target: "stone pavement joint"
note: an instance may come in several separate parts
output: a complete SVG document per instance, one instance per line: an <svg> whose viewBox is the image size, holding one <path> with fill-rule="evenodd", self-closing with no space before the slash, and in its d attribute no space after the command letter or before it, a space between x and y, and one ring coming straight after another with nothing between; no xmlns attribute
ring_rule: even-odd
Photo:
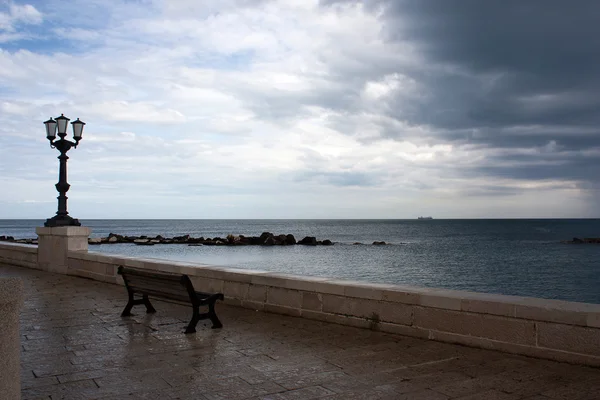
<svg viewBox="0 0 600 400"><path fill-rule="evenodd" d="M126 290L122 287L80 278L17 267L0 265L0 276L15 276L23 279L25 286L25 304L20 316L22 396L23 400L42 399L196 399L203 400L232 399L273 400L314 399L387 399L414 400L483 399L487 400L600 399L600 369L525 357L267 313L217 304L217 312L225 326L219 330L210 330L210 321L201 321L195 334L184 335L183 330L189 320L190 307L155 301L156 314L146 315L142 306L134 309L135 316L121 319L120 314L127 301Z"/></svg>

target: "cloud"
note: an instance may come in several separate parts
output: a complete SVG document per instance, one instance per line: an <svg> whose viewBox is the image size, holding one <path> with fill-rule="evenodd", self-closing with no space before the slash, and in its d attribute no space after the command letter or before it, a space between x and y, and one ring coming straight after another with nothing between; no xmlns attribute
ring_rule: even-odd
<svg viewBox="0 0 600 400"><path fill-rule="evenodd" d="M21 24L26 25L39 25L43 20L43 16L35 7L29 4L19 5L9 1L3 5L0 4L0 25L0 31L13 32L17 29L17 26Z"/></svg>
<svg viewBox="0 0 600 400"><path fill-rule="evenodd" d="M11 204L3 213L32 212L18 204L52 198L58 165L45 140L42 121L61 113L87 122L81 146L69 153L70 205L75 216L119 216L240 217L336 217L493 216L597 216L600 145L598 126L599 85L598 29L592 17L599 6L585 0L576 8L557 1L506 2L461 0L387 1L333 1L233 0L221 1L163 0L123 1L76 0L72 2L6 3L0 18L5 45L0 51L0 170L4 175L6 194L0 194L0 201ZM40 204L38 218L53 214L52 206ZM42 191L23 190L26 185L46 188ZM75 8L78 18L64 18ZM119 207L97 207L117 202Z"/></svg>

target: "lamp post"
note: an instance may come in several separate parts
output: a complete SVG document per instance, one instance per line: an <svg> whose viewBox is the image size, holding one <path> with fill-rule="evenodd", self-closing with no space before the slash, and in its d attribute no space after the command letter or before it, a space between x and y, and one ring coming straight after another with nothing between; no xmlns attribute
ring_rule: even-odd
<svg viewBox="0 0 600 400"><path fill-rule="evenodd" d="M74 142L65 139L68 123L70 119L61 114L61 116L44 122L46 129L47 138L50 142L50 147L55 148L60 152L59 161L59 181L55 186L59 193L58 200L58 210L55 216L46 220L44 227L75 226L81 226L80 222L68 215L66 193L71 186L67 183L67 161L69 157L65 154L72 148L76 148L79 142L82 138L82 133L85 123L78 119L71 123L73 130L73 136ZM60 139L55 141L57 132Z"/></svg>

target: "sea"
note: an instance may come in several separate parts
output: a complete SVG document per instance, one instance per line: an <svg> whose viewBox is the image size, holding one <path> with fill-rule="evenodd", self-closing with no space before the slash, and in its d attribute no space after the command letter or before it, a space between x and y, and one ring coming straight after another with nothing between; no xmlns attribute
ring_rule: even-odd
<svg viewBox="0 0 600 400"><path fill-rule="evenodd" d="M331 239L334 246L200 246L172 245L138 246L131 244L108 244L90 247L90 251L139 257L164 259L257 270L263 270L307 276L317 276L378 283L397 284L566 300L600 304L600 244L566 244L561 241L587 237L600 237L600 219L571 219L383 220L79 220L92 229L92 237L105 237L110 233L170 237L188 234L194 237L225 237L229 234L259 236L263 231L278 234L293 234L297 239L314 235L318 240ZM35 238L35 226L43 226L43 220L0 220L0 235L9 235L18 238ZM386 246L371 245L375 241L386 241Z"/></svg>

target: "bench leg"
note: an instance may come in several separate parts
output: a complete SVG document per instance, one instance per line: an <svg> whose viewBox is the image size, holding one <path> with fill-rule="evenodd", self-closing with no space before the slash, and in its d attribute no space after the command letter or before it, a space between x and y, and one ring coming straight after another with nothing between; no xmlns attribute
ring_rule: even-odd
<svg viewBox="0 0 600 400"><path fill-rule="evenodd" d="M200 318L199 307L197 306L193 306L193 313L192 318L190 322L185 331L185 334L194 333L196 332L196 326Z"/></svg>
<svg viewBox="0 0 600 400"><path fill-rule="evenodd" d="M215 312L215 304L216 303L213 302L209 303L209 310L208 315L212 323L213 324L212 329L222 328L222 324L218 318Z"/></svg>
<svg viewBox="0 0 600 400"><path fill-rule="evenodd" d="M156 311L150 302L147 295L143 295L143 302L146 307L146 312L149 313L156 313Z"/></svg>
<svg viewBox="0 0 600 400"><path fill-rule="evenodd" d="M131 316L131 310L132 308L135 304L134 297L132 292L129 292L128 295L129 295L129 299L127 304L121 315L121 317Z"/></svg>

